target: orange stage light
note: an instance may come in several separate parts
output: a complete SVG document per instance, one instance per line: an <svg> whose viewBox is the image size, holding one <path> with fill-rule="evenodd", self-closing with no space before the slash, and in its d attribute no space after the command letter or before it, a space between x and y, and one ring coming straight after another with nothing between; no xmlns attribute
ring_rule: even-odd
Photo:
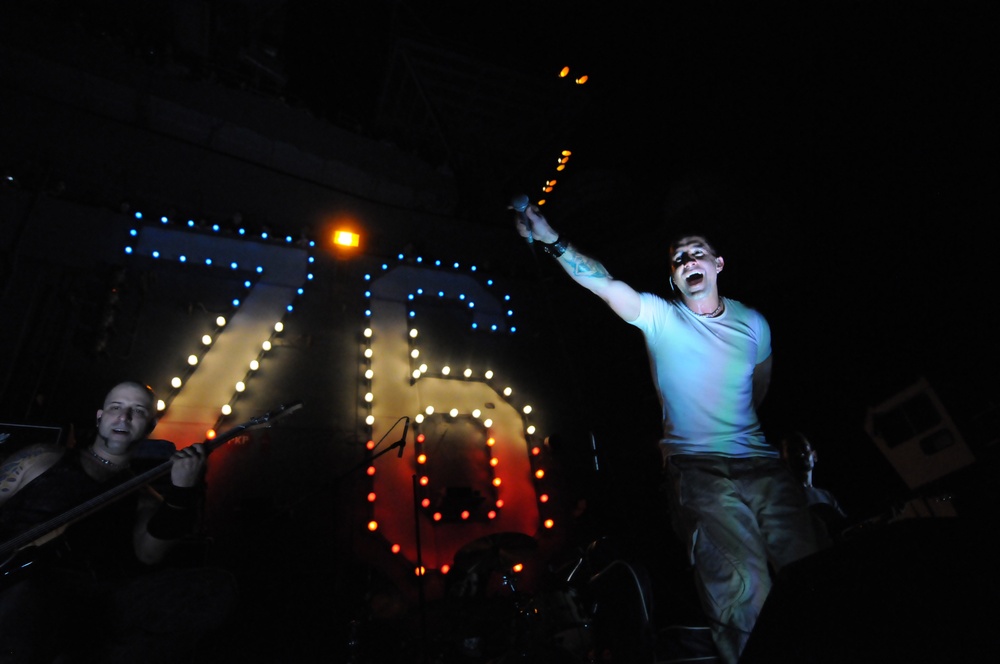
<svg viewBox="0 0 1000 664"><path fill-rule="evenodd" d="M360 236L357 234L347 230L335 230L333 234L333 240L334 244L344 247L358 247Z"/></svg>

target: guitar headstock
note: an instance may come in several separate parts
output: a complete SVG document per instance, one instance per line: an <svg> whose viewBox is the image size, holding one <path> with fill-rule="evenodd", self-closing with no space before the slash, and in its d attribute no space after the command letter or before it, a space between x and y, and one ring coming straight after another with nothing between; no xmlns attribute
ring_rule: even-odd
<svg viewBox="0 0 1000 664"><path fill-rule="evenodd" d="M288 405L282 405L262 415L253 418L234 427L223 433L217 435L213 440L204 442L210 443L210 449L214 450L215 448L238 435L250 430L267 427L302 408L302 404L299 400Z"/></svg>

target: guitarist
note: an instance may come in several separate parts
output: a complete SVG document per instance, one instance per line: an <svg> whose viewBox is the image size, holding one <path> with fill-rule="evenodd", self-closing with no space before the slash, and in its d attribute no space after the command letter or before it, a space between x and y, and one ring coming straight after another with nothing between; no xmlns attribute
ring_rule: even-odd
<svg viewBox="0 0 1000 664"><path fill-rule="evenodd" d="M28 545L4 563L4 576L0 591L0 662L45 661L69 653L94 661L172 661L176 651L191 644L181 633L193 627L192 639L227 615L235 593L230 576L217 570L175 569L166 566L169 552L197 526L206 455L201 442L175 452L163 496L147 484L71 523L68 527ZM80 448L34 445L14 453L0 468L0 543L64 513L135 476L130 465L140 442L149 436L156 424L154 392L142 383L127 381L113 386L97 413L97 434L91 445Z"/></svg>

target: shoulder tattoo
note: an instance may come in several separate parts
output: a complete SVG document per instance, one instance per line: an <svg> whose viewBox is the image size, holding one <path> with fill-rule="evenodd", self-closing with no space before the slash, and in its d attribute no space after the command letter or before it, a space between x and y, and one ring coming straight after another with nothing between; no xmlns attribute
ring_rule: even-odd
<svg viewBox="0 0 1000 664"><path fill-rule="evenodd" d="M28 469L32 467L39 458L52 455L55 450L50 446L36 443L14 453L0 465L0 494L8 493L17 489L21 480Z"/></svg>

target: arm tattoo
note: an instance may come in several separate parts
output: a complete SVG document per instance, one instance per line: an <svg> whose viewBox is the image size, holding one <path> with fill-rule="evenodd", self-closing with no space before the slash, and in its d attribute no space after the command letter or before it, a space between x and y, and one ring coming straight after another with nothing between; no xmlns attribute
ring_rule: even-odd
<svg viewBox="0 0 1000 664"><path fill-rule="evenodd" d="M600 262L579 253L570 245L560 258L570 273L575 277L582 277L600 279L610 279L611 276L606 269Z"/></svg>
<svg viewBox="0 0 1000 664"><path fill-rule="evenodd" d="M0 469L0 494L7 493L17 488L23 471L23 457L4 464Z"/></svg>
<svg viewBox="0 0 1000 664"><path fill-rule="evenodd" d="M43 445L31 445L12 455L0 468L0 494L8 493L18 488L23 474L29 465L48 452Z"/></svg>

